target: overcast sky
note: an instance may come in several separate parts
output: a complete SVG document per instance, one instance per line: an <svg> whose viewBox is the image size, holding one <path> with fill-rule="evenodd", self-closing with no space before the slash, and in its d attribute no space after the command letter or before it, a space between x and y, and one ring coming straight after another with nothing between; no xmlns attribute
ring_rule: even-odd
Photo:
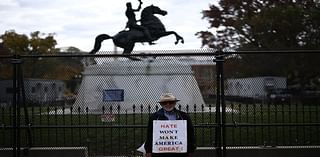
<svg viewBox="0 0 320 157"><path fill-rule="evenodd" d="M115 35L119 31L123 30L127 21L125 14L126 6L126 2L132 2L133 8L137 8L138 4L138 0L0 0L0 34L4 34L8 30L14 30L20 34L29 34L35 31L39 31L43 33L56 33L55 38L58 43L57 47L62 47L73 46L85 51L91 51L95 36L103 33L111 35ZM201 48L201 40L195 36L196 32L208 29L209 24L202 16L201 11L209 8L209 4L216 4L218 0L143 0L142 8L153 4L168 12L166 16L158 16L166 27L167 30L175 31L185 39L185 44L174 45L175 37L169 36L159 39L156 45L149 46L147 43L143 45L139 43L136 44L135 50L152 50L197 49ZM111 51L115 49L111 40L105 40L102 45L101 51ZM137 19L140 19L140 13L137 13ZM123 49L117 49L120 51Z"/></svg>

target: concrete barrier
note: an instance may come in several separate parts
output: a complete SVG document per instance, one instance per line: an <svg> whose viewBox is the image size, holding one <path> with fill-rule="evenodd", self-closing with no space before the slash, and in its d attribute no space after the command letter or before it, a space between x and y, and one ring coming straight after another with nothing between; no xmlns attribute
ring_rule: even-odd
<svg viewBox="0 0 320 157"><path fill-rule="evenodd" d="M21 148L20 155L20 157L88 157L88 152L87 147L33 147L29 149ZM13 156L12 152L13 154L12 148L0 148L0 157L11 157Z"/></svg>
<svg viewBox="0 0 320 157"><path fill-rule="evenodd" d="M320 146L280 146L276 147L227 147L226 156L229 157L238 157L242 156L249 157L319 157L320 155ZM194 154L195 157L218 157L216 149L212 147L198 147L195 153Z"/></svg>

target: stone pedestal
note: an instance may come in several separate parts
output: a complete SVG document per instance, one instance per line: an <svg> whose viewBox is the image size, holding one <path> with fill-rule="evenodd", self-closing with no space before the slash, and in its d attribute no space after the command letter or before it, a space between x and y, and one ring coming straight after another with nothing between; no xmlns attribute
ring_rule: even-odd
<svg viewBox="0 0 320 157"><path fill-rule="evenodd" d="M74 107L80 107L83 109L88 106L90 112L94 112L101 113L103 105L110 113L110 107L112 107L112 113L118 113L118 106L120 106L120 113L124 113L141 112L140 105L143 105L143 112L148 112L148 106L151 105L151 112L155 112L155 107L158 103L161 94L165 92L172 92L179 100L178 105L181 105L182 110L186 111L186 105L190 105L188 112L194 112L193 104L197 104L197 110L202 110L201 106L204 102L197 83L194 77L190 65L176 60L156 60L134 61L114 61L101 64L97 64L86 67L83 73L83 78ZM133 109L133 105L136 105L135 112Z"/></svg>

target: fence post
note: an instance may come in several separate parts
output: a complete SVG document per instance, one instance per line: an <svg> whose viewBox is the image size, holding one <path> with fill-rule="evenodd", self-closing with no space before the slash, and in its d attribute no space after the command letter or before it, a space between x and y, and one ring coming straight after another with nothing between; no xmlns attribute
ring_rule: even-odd
<svg viewBox="0 0 320 157"><path fill-rule="evenodd" d="M226 157L226 107L225 100L224 83L224 55L222 51L221 50L221 55L218 57L222 57L218 59L221 61L219 62L220 74L220 92L221 96L220 94L221 99L220 102L221 102L222 118L222 151L222 156L225 157Z"/></svg>
<svg viewBox="0 0 320 157"><path fill-rule="evenodd" d="M26 102L26 98L24 86L23 74L21 65L23 62L21 58L19 56L15 55L13 59L11 59L11 63L13 66L13 76L12 80L13 98L12 102L13 108L13 116L12 120L13 136L14 134L13 141L13 153L12 153L14 157L20 157L21 143L21 124L20 126L21 120L21 104L23 105L24 109L25 123L28 127L27 134L28 138L28 142L29 148L32 147L31 130L31 125L29 121L29 119Z"/></svg>
<svg viewBox="0 0 320 157"><path fill-rule="evenodd" d="M17 85L18 75L18 69L21 63L22 63L21 59L17 56L13 56L15 57L12 59L11 58L11 63L13 66L13 76L12 80L13 98L12 102L13 108L12 128L13 128L13 150L12 148L13 153L13 157L19 157L20 155L20 115L19 98L19 90Z"/></svg>
<svg viewBox="0 0 320 157"><path fill-rule="evenodd" d="M215 108L216 116L216 123L217 125L215 133L215 144L217 155L219 157L221 157L221 132L220 127L221 123L220 116L220 84L220 70L218 65L218 63L219 65L217 56L214 60L215 63L216 61L216 110Z"/></svg>
<svg viewBox="0 0 320 157"><path fill-rule="evenodd" d="M225 121L226 121L225 116L226 116L225 111L224 91L224 76L223 69L224 59L223 52L220 50L218 51L214 61L216 62L216 97L217 95L216 102L216 125L217 123L216 132L216 139L215 144L217 151L217 156L221 157L225 157L226 155L226 141L225 132L226 134Z"/></svg>

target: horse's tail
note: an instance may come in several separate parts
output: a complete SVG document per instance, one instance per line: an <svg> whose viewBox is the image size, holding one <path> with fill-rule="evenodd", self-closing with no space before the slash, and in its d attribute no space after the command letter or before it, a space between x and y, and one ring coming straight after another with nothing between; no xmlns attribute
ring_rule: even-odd
<svg viewBox="0 0 320 157"><path fill-rule="evenodd" d="M91 51L90 54L94 54L99 51L99 50L101 47L102 40L103 41L108 39L112 39L112 37L106 34L102 34L98 35L95 39L94 47Z"/></svg>

